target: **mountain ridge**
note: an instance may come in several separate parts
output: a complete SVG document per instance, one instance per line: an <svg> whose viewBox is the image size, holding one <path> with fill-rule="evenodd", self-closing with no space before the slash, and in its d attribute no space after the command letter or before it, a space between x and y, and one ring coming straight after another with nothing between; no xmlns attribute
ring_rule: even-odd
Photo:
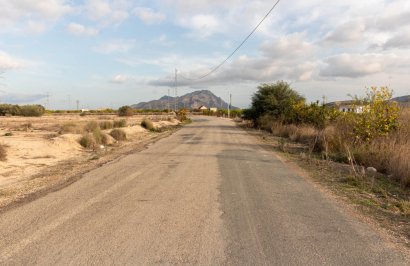
<svg viewBox="0 0 410 266"><path fill-rule="evenodd" d="M190 109L196 109L204 105L209 108L228 109L228 104L222 98L217 96L208 90L200 90L182 95L177 97L177 109L185 108ZM139 109L175 109L175 97L165 95L158 99L146 102L142 102L135 104L131 105L132 108ZM239 109L238 107L232 106L231 107L232 110Z"/></svg>

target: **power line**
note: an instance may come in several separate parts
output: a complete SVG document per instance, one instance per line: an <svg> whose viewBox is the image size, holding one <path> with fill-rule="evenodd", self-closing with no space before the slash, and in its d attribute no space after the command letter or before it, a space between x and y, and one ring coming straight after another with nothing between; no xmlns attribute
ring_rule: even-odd
<svg viewBox="0 0 410 266"><path fill-rule="evenodd" d="M215 67L209 72L208 73L197 78L189 78L185 77L180 74L181 77L187 80L196 81L196 80L200 80L210 75L216 71L230 59L245 43L253 34L264 21L270 14L275 8L278 4L279 4L280 0L277 0L276 2L263 18L256 26L247 36L237 47L229 56L218 65Z"/></svg>

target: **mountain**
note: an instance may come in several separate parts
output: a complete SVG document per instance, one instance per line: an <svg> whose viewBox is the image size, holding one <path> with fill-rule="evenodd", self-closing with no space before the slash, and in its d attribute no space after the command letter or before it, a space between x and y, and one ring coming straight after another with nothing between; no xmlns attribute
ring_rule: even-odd
<svg viewBox="0 0 410 266"><path fill-rule="evenodd" d="M405 95L407 96L402 96L393 98L389 101L394 101L398 103L399 106L406 107L410 107L410 95ZM332 107L340 105L347 105L352 104L355 102L352 100L346 100L344 101L340 101L330 102L326 104L327 106Z"/></svg>
<svg viewBox="0 0 410 266"><path fill-rule="evenodd" d="M405 95L407 96L402 96L393 98L392 101L393 101L397 102L399 106L406 107L410 107L410 95Z"/></svg>
<svg viewBox="0 0 410 266"><path fill-rule="evenodd" d="M410 103L410 95L405 95L407 96L402 96L393 98L392 101L395 101L399 103Z"/></svg>
<svg viewBox="0 0 410 266"><path fill-rule="evenodd" d="M218 97L208 90L202 90L200 91L196 91L178 97L178 109L183 108L192 109L196 109L203 105L209 108L214 107L221 109L228 109L228 104L219 97ZM131 105L132 108L139 109L167 109L169 104L169 109L175 109L175 97L168 96L164 96L159 99L146 102L141 102L137 104ZM231 109L239 109L239 108L232 106Z"/></svg>

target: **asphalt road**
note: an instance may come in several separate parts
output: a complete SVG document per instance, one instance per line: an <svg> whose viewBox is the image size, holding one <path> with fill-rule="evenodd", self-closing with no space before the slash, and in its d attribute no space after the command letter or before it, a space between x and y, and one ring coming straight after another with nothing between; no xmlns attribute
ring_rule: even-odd
<svg viewBox="0 0 410 266"><path fill-rule="evenodd" d="M262 148L256 139L226 119L198 117L194 122L167 138L157 142L144 151L125 156L90 172L78 181L65 188L23 205L0 214L0 265L150 265L154 264L215 265L409 265L408 261L390 244L370 227L351 216L336 203L323 196L321 192L276 157L274 153Z"/></svg>

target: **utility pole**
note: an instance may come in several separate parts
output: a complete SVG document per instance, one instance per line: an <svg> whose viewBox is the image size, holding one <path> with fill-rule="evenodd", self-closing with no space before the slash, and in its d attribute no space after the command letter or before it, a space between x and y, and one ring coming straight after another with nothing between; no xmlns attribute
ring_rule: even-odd
<svg viewBox="0 0 410 266"><path fill-rule="evenodd" d="M167 97L168 95L167 100L167 106L168 114L170 111L170 103L169 102L170 98L169 100L170 96L170 88L168 88L168 92Z"/></svg>
<svg viewBox="0 0 410 266"><path fill-rule="evenodd" d="M178 86L177 81L178 83L177 76L177 69L175 69L175 102L174 107L176 109L174 109L176 113L178 106Z"/></svg>
<svg viewBox="0 0 410 266"><path fill-rule="evenodd" d="M229 97L228 112L228 118L230 118L230 114L231 102L232 97L231 93L229 93Z"/></svg>
<svg viewBox="0 0 410 266"><path fill-rule="evenodd" d="M79 100L76 100L76 109L78 112L79 108Z"/></svg>
<svg viewBox="0 0 410 266"><path fill-rule="evenodd" d="M45 108L49 110L50 109L49 105L49 101L50 93L48 92L46 92L46 102L45 106L46 104Z"/></svg>

